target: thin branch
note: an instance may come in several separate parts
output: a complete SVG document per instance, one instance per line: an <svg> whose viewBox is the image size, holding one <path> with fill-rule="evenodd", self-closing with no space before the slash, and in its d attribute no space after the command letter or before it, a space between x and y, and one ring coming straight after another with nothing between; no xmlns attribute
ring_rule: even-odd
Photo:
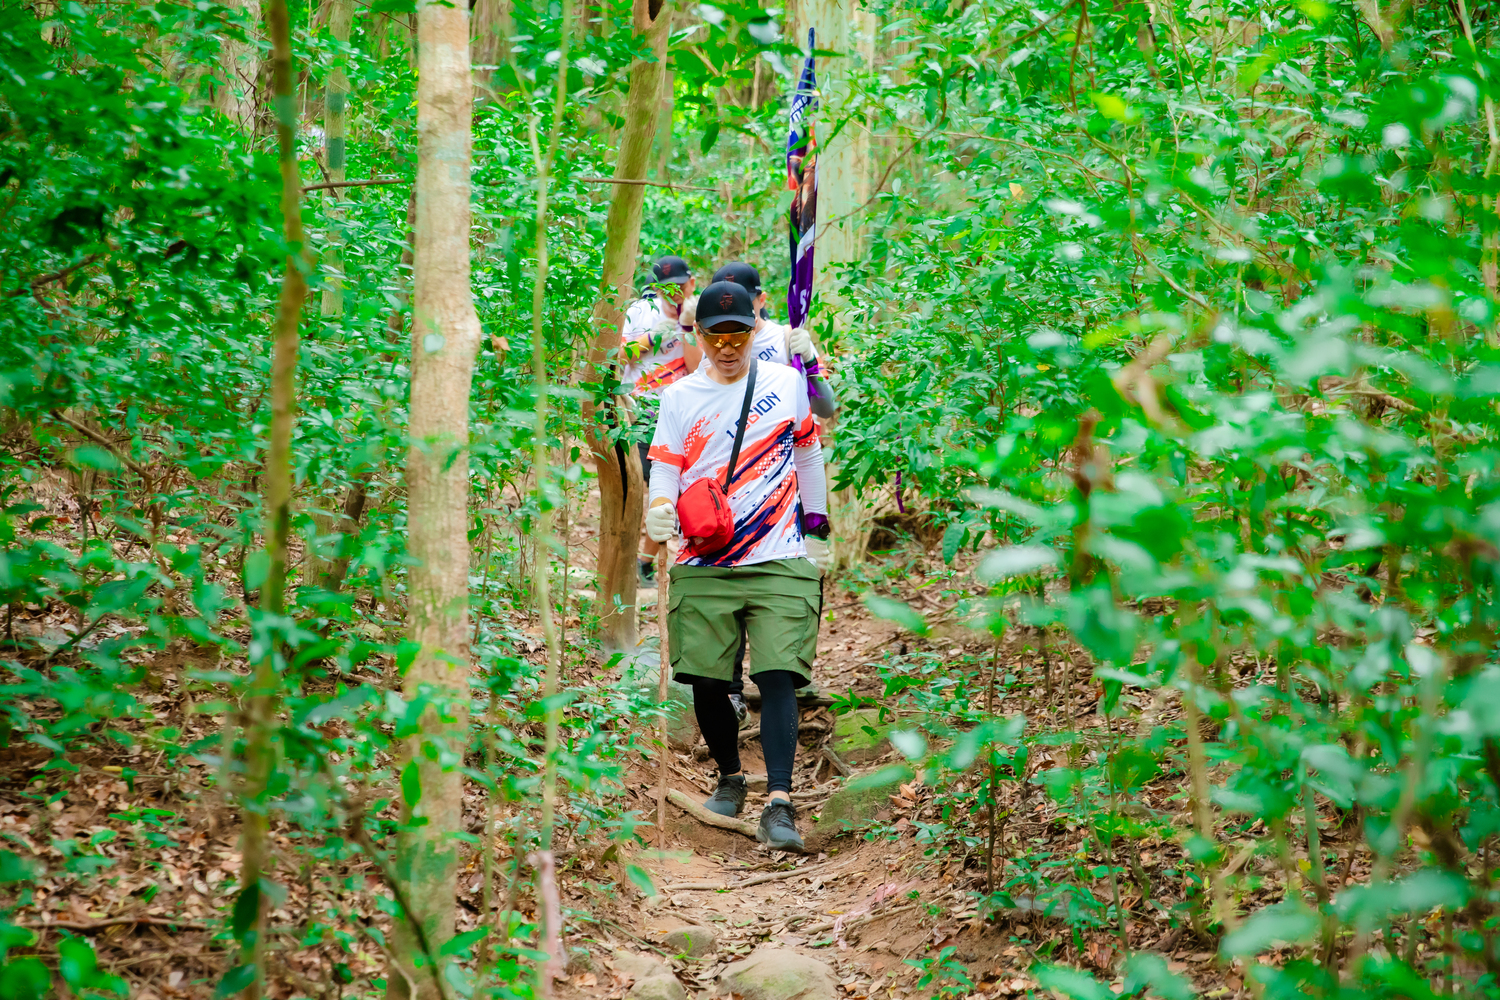
<svg viewBox="0 0 1500 1000"><path fill-rule="evenodd" d="M203 930L210 930L218 926L201 921L142 915L109 918L86 922L60 921L23 923L19 926L38 930L56 928L84 932L106 929L112 927L126 925L146 925Z"/></svg>
<svg viewBox="0 0 1500 1000"><path fill-rule="evenodd" d="M859 213L873 203L882 191L895 166L910 153L914 150L916 146L940 130L936 125L921 136L914 140L889 163L869 198L862 203L843 215L831 219L822 225L821 230L825 231L834 224L849 218Z"/></svg>
<svg viewBox="0 0 1500 1000"><path fill-rule="evenodd" d="M641 179L620 179L600 177L580 177L573 179L586 183L601 183L659 187L674 190L682 190L705 191L717 193L718 189L710 187L698 186L678 185L667 182L658 182Z"/></svg>
<svg viewBox="0 0 1500 1000"><path fill-rule="evenodd" d="M355 841L376 866L390 890L404 918L412 929L415 939L426 960L430 975L441 1000L449 1000L449 995L441 973L441 969L425 928L420 920L412 918L415 912L395 875L383 855L370 838L363 826L363 813L355 813L348 817L346 827Z"/></svg>
<svg viewBox="0 0 1500 1000"><path fill-rule="evenodd" d="M1013 44L1018 44L1025 41L1034 35L1043 30L1053 21L1059 17L1072 6L1075 0L1070 0L1058 10L1024 34L1018 37Z"/></svg>
<svg viewBox="0 0 1500 1000"><path fill-rule="evenodd" d="M120 450L119 446L104 436L85 425L72 419L60 411L53 409L50 414L56 419L110 451L123 465L144 479L149 479L143 467L130 458Z"/></svg>
<svg viewBox="0 0 1500 1000"><path fill-rule="evenodd" d="M368 179L360 180L329 182L324 182L302 187L304 193L314 191L339 188L390 185L405 183L403 179Z"/></svg>
<svg viewBox="0 0 1500 1000"><path fill-rule="evenodd" d="M6 293L6 297L16 297L27 293L43 285L65 278L74 272L94 262L103 256L102 252L92 254L76 263L53 273L37 277L21 287Z"/></svg>

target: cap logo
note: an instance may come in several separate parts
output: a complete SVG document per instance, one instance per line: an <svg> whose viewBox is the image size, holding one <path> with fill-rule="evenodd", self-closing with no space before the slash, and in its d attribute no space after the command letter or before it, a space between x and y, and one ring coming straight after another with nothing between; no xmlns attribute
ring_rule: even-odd
<svg viewBox="0 0 1500 1000"><path fill-rule="evenodd" d="M733 297L732 293L724 292L719 296L719 304L720 308L727 311L733 306Z"/></svg>

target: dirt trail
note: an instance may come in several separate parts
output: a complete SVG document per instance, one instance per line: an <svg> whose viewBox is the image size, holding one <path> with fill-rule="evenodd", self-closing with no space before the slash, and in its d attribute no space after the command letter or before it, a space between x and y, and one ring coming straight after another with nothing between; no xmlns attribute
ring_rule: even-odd
<svg viewBox="0 0 1500 1000"><path fill-rule="evenodd" d="M867 841L861 835L814 836L814 818L832 791L842 783L820 751L831 738L834 716L827 706L803 705L801 738L793 784L798 806L798 826L813 852L804 856L771 851L748 836L706 825L669 803L666 851L642 850L631 860L649 874L659 894L616 901L611 918L620 934L599 943L667 960L690 997L728 996L731 990L718 978L727 966L760 948L789 948L829 965L840 997L906 996L922 973L904 961L953 942L964 924L977 931L969 890L971 880L941 857L930 858L908 837ZM883 650L911 639L896 626L872 617L851 593L829 588L814 680L821 693L878 696L882 688L875 668ZM628 994L632 980L629 960L606 960L603 967L574 973L569 991L576 996L619 998ZM696 753L674 751L669 786L700 802L712 792L715 771L700 742ZM742 761L753 787L741 818L754 825L765 803L764 766L757 739L741 740ZM718 948L699 959L675 955L665 939L673 930L703 926L716 930ZM638 808L654 818L658 775L654 767L637 772L628 786L638 797ZM989 933L991 940L969 959L1003 959L1004 937ZM655 634L654 610L643 614L643 634ZM866 761L855 773L865 773L897 758ZM865 818L891 821L899 804ZM753 710L744 730L760 725Z"/></svg>

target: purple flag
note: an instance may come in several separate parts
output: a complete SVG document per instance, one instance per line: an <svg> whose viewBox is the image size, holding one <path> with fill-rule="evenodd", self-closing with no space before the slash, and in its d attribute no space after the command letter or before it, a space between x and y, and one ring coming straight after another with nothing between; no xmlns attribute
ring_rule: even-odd
<svg viewBox="0 0 1500 1000"><path fill-rule="evenodd" d="M788 293L789 322L793 328L804 326L810 309L814 272L814 250L816 230L817 172L813 117L819 106L814 60L814 29L808 29L808 50L796 90L792 97L789 116L790 123L786 153L789 190L793 192L789 215L789 234L791 269ZM804 370L800 356L793 359L793 365L800 371ZM808 387L810 396L817 394L809 377Z"/></svg>

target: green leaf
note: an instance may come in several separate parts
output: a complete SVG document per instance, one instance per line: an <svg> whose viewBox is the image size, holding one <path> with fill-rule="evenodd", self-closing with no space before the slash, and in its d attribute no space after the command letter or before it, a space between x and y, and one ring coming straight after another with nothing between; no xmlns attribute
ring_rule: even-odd
<svg viewBox="0 0 1500 1000"><path fill-rule="evenodd" d="M915 773L908 765L888 765L875 771L858 775L848 781L845 787L852 790L862 790L883 788L910 780Z"/></svg>
<svg viewBox="0 0 1500 1000"><path fill-rule="evenodd" d="M914 730L893 730L888 735L889 742L909 760L917 760L925 756L927 749L927 740L921 732Z"/></svg>
<svg viewBox="0 0 1500 1000"><path fill-rule="evenodd" d="M1043 965L1032 969L1032 975L1046 988L1076 1000L1115 1000L1115 993L1087 972L1069 967L1054 965Z"/></svg>
<svg viewBox="0 0 1500 1000"><path fill-rule="evenodd" d="M705 126L700 143L700 152L707 154L712 149L716 142L720 133L721 126L719 121L716 119L711 121Z"/></svg>
<svg viewBox="0 0 1500 1000"><path fill-rule="evenodd" d="M414 808L421 800L422 790L420 773L416 759L408 760L401 773L400 782L404 802L408 809Z"/></svg>
<svg viewBox="0 0 1500 1000"><path fill-rule="evenodd" d="M1253 914L1240 926L1223 937L1220 949L1221 956L1227 960L1258 954L1276 944L1301 944L1313 939L1319 927L1318 916L1299 901L1276 903Z"/></svg>
<svg viewBox="0 0 1500 1000"><path fill-rule="evenodd" d="M246 558L244 564L244 586L247 591L254 591L260 589L264 584L269 574L270 568L270 554L261 548L249 554Z"/></svg>
<svg viewBox="0 0 1500 1000"><path fill-rule="evenodd" d="M626 873L629 879L649 897L653 897L659 894L649 874L640 866L633 864L626 864Z"/></svg>
<svg viewBox="0 0 1500 1000"><path fill-rule="evenodd" d="M439 949L439 956L462 955L466 957L470 948L487 937L490 929L482 927L470 931L458 934L443 944Z"/></svg>
<svg viewBox="0 0 1500 1000"><path fill-rule="evenodd" d="M256 969L254 965L241 965L233 967L226 973L217 986L215 992L215 1000L220 1000L239 994L249 987L256 979Z"/></svg>
<svg viewBox="0 0 1500 1000"><path fill-rule="evenodd" d="M990 584L1012 577L1034 574L1047 567L1059 565L1059 556L1055 550L1047 546L1031 544L1001 547L987 555L976 572L981 581Z"/></svg>
<svg viewBox="0 0 1500 1000"><path fill-rule="evenodd" d="M38 958L27 956L0 964L0 996L8 1000L41 1000L52 995L52 975L47 966Z"/></svg>
<svg viewBox="0 0 1500 1000"><path fill-rule="evenodd" d="M868 593L861 599L870 612L877 617L894 623L919 636L926 636L929 632L929 628L924 618L917 612L904 602Z"/></svg>
<svg viewBox="0 0 1500 1000"><path fill-rule="evenodd" d="M37 876L36 865L14 852L6 850L0 850L0 884L7 884L30 880Z"/></svg>
<svg viewBox="0 0 1500 1000"><path fill-rule="evenodd" d="M91 445L82 445L73 450L73 459L77 464L86 468L104 471L116 471L122 466L114 454L103 448Z"/></svg>
<svg viewBox="0 0 1500 1000"><path fill-rule="evenodd" d="M243 941L254 927L260 907L261 893L261 886L257 882L243 888L236 898L232 913L231 930L234 937Z"/></svg>
<svg viewBox="0 0 1500 1000"><path fill-rule="evenodd" d="M1170 971L1166 959L1154 953L1139 952L1129 956L1124 963L1125 980L1124 991L1126 995L1139 995L1147 991L1166 1000L1192 1000L1197 994L1190 981L1184 977Z"/></svg>
<svg viewBox="0 0 1500 1000"><path fill-rule="evenodd" d="M1093 92L1089 96L1101 115L1115 121L1127 124L1134 122L1141 117L1140 113L1131 107L1122 99L1114 95L1100 92Z"/></svg>

